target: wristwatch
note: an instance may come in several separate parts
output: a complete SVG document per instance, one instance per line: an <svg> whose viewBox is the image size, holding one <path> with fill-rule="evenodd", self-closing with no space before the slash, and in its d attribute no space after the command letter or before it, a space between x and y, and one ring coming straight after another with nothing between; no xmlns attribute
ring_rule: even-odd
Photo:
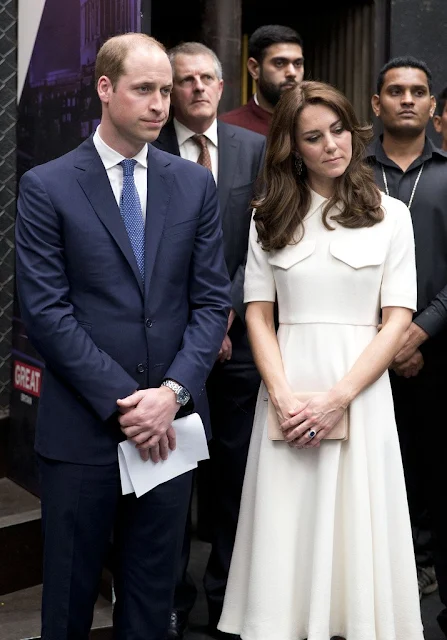
<svg viewBox="0 0 447 640"><path fill-rule="evenodd" d="M187 389L175 381L171 379L165 379L160 386L165 386L173 390L176 396L176 402L182 406L185 406L189 401L191 396Z"/></svg>

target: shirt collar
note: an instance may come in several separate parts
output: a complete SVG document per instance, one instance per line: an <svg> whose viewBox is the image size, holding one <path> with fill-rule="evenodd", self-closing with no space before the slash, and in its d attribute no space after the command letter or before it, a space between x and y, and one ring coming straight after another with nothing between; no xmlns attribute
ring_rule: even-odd
<svg viewBox="0 0 447 640"><path fill-rule="evenodd" d="M368 146L366 153L366 157L375 159L378 162L384 165L392 167L398 167L391 159L390 161L383 148L383 134L372 143L372 144ZM447 153L444 152L436 147L430 139L426 137L422 155L412 164L416 165L431 159L433 154L442 155L443 157L447 157Z"/></svg>
<svg viewBox="0 0 447 640"><path fill-rule="evenodd" d="M181 123L174 117L173 121L178 143L180 148L186 141L197 134ZM210 142L217 148L218 144L217 119L214 119L212 123L208 129L203 133Z"/></svg>
<svg viewBox="0 0 447 640"><path fill-rule="evenodd" d="M122 160L126 159L125 157L107 145L102 139L100 135L100 124L97 128L93 137L93 142L106 170L107 170L119 164ZM138 164L142 165L146 170L148 165L147 162L148 146L146 143L143 147L132 159L136 160Z"/></svg>

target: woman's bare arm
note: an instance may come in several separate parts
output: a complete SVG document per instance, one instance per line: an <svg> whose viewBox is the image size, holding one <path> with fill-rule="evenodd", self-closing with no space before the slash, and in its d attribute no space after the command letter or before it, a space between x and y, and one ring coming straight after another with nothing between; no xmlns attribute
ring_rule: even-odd
<svg viewBox="0 0 447 640"><path fill-rule="evenodd" d="M282 430L287 430L286 441L293 442L293 446L315 446L338 422L347 406L365 389L378 379L387 369L406 340L406 335L412 319L412 310L400 307L384 307L383 312L383 325L381 330L359 356L350 371L326 393L309 401L306 405L281 425ZM309 429L314 429L318 434L310 441L307 434Z"/></svg>
<svg viewBox="0 0 447 640"><path fill-rule="evenodd" d="M255 362L263 380L281 422L288 418L290 414L300 404L293 398L293 393L286 379L281 355L274 325L274 303L258 301L248 303L245 318L248 330L248 334Z"/></svg>

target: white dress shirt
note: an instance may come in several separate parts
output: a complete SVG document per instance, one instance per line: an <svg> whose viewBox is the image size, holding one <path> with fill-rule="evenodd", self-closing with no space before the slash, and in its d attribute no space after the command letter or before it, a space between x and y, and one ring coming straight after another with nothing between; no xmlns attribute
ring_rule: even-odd
<svg viewBox="0 0 447 640"><path fill-rule="evenodd" d="M93 142L106 170L116 201L119 207L122 190L123 182L123 169L119 163L126 158L107 145L100 136L100 126L98 126L93 137ZM137 160L134 171L134 178L142 209L143 219L146 220L147 195L147 159L148 147L146 143L141 151L132 158Z"/></svg>
<svg viewBox="0 0 447 640"><path fill-rule="evenodd" d="M197 163L200 153L200 146L190 138L196 134L191 130L174 118L173 122L179 147L181 157ZM204 133L207 143L207 147L210 155L211 161L212 172L214 179L217 185L218 173L218 147L217 120L216 118L211 125Z"/></svg>

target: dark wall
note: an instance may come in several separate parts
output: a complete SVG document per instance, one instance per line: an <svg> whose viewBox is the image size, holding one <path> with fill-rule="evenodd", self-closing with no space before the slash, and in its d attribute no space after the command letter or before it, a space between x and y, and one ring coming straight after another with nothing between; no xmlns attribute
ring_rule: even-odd
<svg viewBox="0 0 447 640"><path fill-rule="evenodd" d="M390 15L390 57L410 55L423 59L427 63L433 74L433 88L436 96L447 84L447 54L446 45L447 23L447 0L431 0L424 2L420 0L391 0ZM429 133L438 144L440 139L431 126Z"/></svg>
<svg viewBox="0 0 447 640"><path fill-rule="evenodd" d="M171 0L169 1L158 0L151 2L151 35L164 44L168 49L184 41L202 41L202 24L204 9L204 0L199 0L187 2L183 0Z"/></svg>

